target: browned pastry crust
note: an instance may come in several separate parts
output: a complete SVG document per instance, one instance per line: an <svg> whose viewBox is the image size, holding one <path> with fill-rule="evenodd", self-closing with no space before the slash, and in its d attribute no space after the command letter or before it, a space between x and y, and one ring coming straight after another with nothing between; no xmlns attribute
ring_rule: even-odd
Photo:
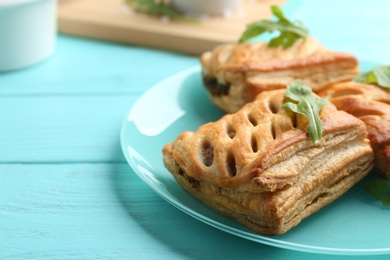
<svg viewBox="0 0 390 260"><path fill-rule="evenodd" d="M371 141L371 145L375 153L376 163L375 167L379 174L387 178L390 178L390 94L384 90L375 85L351 82L332 84L318 94L330 99L338 109L343 110L359 118L367 125L368 137Z"/></svg>
<svg viewBox="0 0 390 260"><path fill-rule="evenodd" d="M249 103L235 114L228 114L217 121L203 125L195 132L186 131L179 135L177 139L163 148L163 160L166 167L182 187L190 194L218 212L235 219L256 232L268 235L281 235L296 225L302 220L340 196L369 172L373 166L373 154L367 138L366 127L362 121L342 111L337 111L335 107L330 103L321 110L321 118L323 122L323 137L318 143L313 144L307 134L307 119L281 107L283 103L285 90L275 90L261 93L254 102Z"/></svg>
<svg viewBox="0 0 390 260"><path fill-rule="evenodd" d="M359 71L357 58L349 54L331 51L325 48L312 38L298 40L293 46L286 49L280 48L268 48L267 43L259 42L220 45L213 50L202 54L201 59L202 70L204 82L211 100L215 105L224 111L231 113L235 112L246 103L254 100L257 95L263 91L285 88L289 84L298 80L307 85L311 86L315 93L328 84L350 80L356 76Z"/></svg>

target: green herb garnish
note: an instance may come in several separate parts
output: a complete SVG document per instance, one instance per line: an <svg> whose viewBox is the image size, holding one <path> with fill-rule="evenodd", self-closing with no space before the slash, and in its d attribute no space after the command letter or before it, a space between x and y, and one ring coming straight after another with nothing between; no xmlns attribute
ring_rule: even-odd
<svg viewBox="0 0 390 260"><path fill-rule="evenodd" d="M160 0L161 1L151 0L126 0L129 5L133 7L135 11L140 12L146 13L152 15L162 16L166 16L173 19L182 20L192 22L198 21L197 20L186 16L172 8L168 1Z"/></svg>
<svg viewBox="0 0 390 260"><path fill-rule="evenodd" d="M382 87L386 88L390 88L390 66L379 66L368 72L359 74L354 80L355 82L374 83Z"/></svg>
<svg viewBox="0 0 390 260"><path fill-rule="evenodd" d="M277 21L263 20L255 22L249 24L239 40L239 42L244 42L250 39L260 35L266 32L270 32L279 31L280 33L278 37L272 38L269 42L268 47L274 47L283 46L283 48L287 48L293 45L298 39L302 38L306 38L308 35L308 30L301 22L297 21L294 23L287 19L284 15L281 9L277 6L271 6L271 10L274 16L275 16L279 19Z"/></svg>
<svg viewBox="0 0 390 260"><path fill-rule="evenodd" d="M390 179L377 179L373 180L368 180L365 186L366 190L377 199L381 201L383 206L390 206Z"/></svg>
<svg viewBox="0 0 390 260"><path fill-rule="evenodd" d="M327 99L318 97L313 94L311 88L299 82L295 82L288 86L286 92L285 97L296 102L287 102L283 104L283 108L287 108L296 113L302 114L308 118L309 124L307 131L311 139L314 144L318 142L322 137L322 122L319 116L320 110L329 102Z"/></svg>

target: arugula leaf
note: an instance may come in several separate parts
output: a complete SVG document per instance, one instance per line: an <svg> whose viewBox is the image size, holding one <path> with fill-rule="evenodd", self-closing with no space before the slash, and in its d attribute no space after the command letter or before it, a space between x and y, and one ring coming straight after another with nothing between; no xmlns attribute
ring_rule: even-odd
<svg viewBox="0 0 390 260"><path fill-rule="evenodd" d="M327 99L318 97L313 94L311 88L299 82L295 82L288 86L286 92L285 97L296 102L288 102L284 103L282 107L287 108L296 113L302 114L307 117L309 121L309 125L307 130L309 135L311 139L314 144L318 142L322 137L322 122L319 116L321 108L330 102Z"/></svg>
<svg viewBox="0 0 390 260"><path fill-rule="evenodd" d="M390 206L390 179L377 179L373 180L368 180L365 186L365 187L368 192L377 199L381 201L383 206Z"/></svg>
<svg viewBox="0 0 390 260"><path fill-rule="evenodd" d="M377 84L382 87L386 88L390 88L390 66L379 66L368 72L359 74L354 80L356 82L373 83Z"/></svg>
<svg viewBox="0 0 390 260"><path fill-rule="evenodd" d="M268 45L270 47L274 47L283 46L283 48L287 48L293 45L298 39L302 38L306 38L308 35L308 30L302 23L298 21L294 23L287 19L284 15L281 9L277 6L271 6L271 10L273 14L279 20L277 21L263 20L255 22L249 24L239 40L239 42L244 42L250 39L267 32L279 31L280 35L271 39Z"/></svg>
<svg viewBox="0 0 390 260"><path fill-rule="evenodd" d="M141 12L153 15L165 15L173 19L183 20L186 21L193 22L197 22L197 20L186 16L175 10L166 2L168 1L159 0L161 1L151 0L126 0L129 5L133 7L135 11L140 12Z"/></svg>

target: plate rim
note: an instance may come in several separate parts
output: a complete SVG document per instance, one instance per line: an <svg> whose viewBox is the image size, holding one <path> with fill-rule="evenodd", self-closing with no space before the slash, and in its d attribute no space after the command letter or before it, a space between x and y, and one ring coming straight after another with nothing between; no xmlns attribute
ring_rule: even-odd
<svg viewBox="0 0 390 260"><path fill-rule="evenodd" d="M178 77L188 76L195 72L200 73L201 69L200 65L196 65L175 73L163 79L155 84L141 95L130 107L122 121L120 132L120 138L121 150L125 157L127 162L137 176L160 197L171 205L194 218L212 227L236 236L255 242L271 246L278 248L310 253L333 255L379 255L390 254L390 248L364 249L347 249L305 245L300 243L296 243L275 239L275 237L262 235L255 233L248 233L212 219L199 213L176 200L172 200L173 195L164 192L151 182L147 178L145 175L137 170L137 166L129 156L127 150L129 145L125 145L125 134L126 128L129 123L128 116L133 110L139 101L140 102L155 89L160 87ZM358 63L377 64L377 62L367 61L361 61ZM186 194L191 197L187 192ZM179 187L181 186L176 183Z"/></svg>

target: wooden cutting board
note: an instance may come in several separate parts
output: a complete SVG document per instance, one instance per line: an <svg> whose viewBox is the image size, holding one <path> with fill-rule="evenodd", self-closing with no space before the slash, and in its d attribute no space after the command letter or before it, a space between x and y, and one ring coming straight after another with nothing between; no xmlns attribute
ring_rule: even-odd
<svg viewBox="0 0 390 260"><path fill-rule="evenodd" d="M281 5L286 1L282 0L243 0L240 6L228 16L210 16L196 23L168 20L136 12L129 7L124 0L60 0L58 6L58 25L59 31L63 33L94 38L122 43L182 52L190 54L197 55L214 47L219 44L229 42L236 42L248 23L258 20L271 17L270 5Z"/></svg>

